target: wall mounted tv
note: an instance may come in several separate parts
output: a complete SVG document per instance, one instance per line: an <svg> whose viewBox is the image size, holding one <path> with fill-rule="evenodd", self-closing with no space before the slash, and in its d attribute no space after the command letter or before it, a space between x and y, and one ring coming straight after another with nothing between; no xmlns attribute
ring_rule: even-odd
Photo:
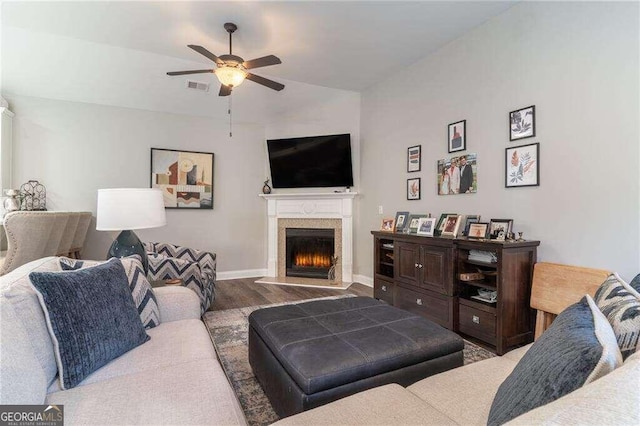
<svg viewBox="0 0 640 426"><path fill-rule="evenodd" d="M350 141L350 134L342 134L285 139L267 140L268 151L273 188L301 188L324 187L353 187L352 161Z"/></svg>

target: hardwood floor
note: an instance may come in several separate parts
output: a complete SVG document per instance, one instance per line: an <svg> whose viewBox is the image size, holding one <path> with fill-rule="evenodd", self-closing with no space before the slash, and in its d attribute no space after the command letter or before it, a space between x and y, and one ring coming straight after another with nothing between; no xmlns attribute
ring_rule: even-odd
<svg viewBox="0 0 640 426"><path fill-rule="evenodd" d="M373 288L355 282L347 290L340 290L267 284L258 284L253 281L261 277L218 281L216 285L216 298L209 310L213 311L284 302L299 301L308 299L346 294L353 294L359 296L373 296Z"/></svg>

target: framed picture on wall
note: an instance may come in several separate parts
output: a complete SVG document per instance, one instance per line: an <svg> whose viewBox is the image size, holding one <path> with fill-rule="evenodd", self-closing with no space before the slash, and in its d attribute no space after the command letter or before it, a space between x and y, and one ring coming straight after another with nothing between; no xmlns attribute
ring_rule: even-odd
<svg viewBox="0 0 640 426"><path fill-rule="evenodd" d="M421 178L414 178L410 179L407 179L407 200L420 200L420 193L421 187L420 189Z"/></svg>
<svg viewBox="0 0 640 426"><path fill-rule="evenodd" d="M510 141L533 137L535 136L535 106L530 106L509 112L510 134Z"/></svg>
<svg viewBox="0 0 640 426"><path fill-rule="evenodd" d="M450 153L460 151L464 151L466 148L466 120L462 120L448 125L448 152Z"/></svg>
<svg viewBox="0 0 640 426"><path fill-rule="evenodd" d="M417 172L421 170L421 145L416 145L418 146L409 147L407 153L407 172Z"/></svg>
<svg viewBox="0 0 640 426"><path fill-rule="evenodd" d="M540 186L539 175L540 168L539 159L539 143L520 146L505 149L505 188L533 186Z"/></svg>
<svg viewBox="0 0 640 426"><path fill-rule="evenodd" d="M151 148L151 188L160 188L163 194L165 208L186 209L213 209L213 185L214 157L213 153Z"/></svg>

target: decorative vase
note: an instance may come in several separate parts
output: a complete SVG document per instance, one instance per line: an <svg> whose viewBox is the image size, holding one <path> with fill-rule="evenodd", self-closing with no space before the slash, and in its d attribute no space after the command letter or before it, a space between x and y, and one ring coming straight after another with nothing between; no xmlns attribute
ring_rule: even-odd
<svg viewBox="0 0 640 426"><path fill-rule="evenodd" d="M264 183L262 190L263 194L270 194L272 190L272 188L268 185L269 179L267 179Z"/></svg>
<svg viewBox="0 0 640 426"><path fill-rule="evenodd" d="M20 210L20 201L17 197L21 194L19 190L11 189L7 189L5 193L7 197L3 203L5 213L9 213L11 212Z"/></svg>

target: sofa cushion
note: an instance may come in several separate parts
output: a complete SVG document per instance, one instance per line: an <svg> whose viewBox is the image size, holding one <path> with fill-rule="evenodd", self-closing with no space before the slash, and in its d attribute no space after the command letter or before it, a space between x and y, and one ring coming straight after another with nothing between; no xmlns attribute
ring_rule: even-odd
<svg viewBox="0 0 640 426"><path fill-rule="evenodd" d="M533 410L511 421L508 425L520 425L524 426L545 424L600 425L636 425L640 424L640 371L640 351L626 359L623 365L604 377L565 396L551 403Z"/></svg>
<svg viewBox="0 0 640 426"><path fill-rule="evenodd" d="M533 409L553 401L609 373L621 364L622 358L611 326L595 304L589 295L559 314L548 330L538 339L524 355L513 371L500 386L491 407L488 421L488 425L501 425L514 418Z"/></svg>
<svg viewBox="0 0 640 426"><path fill-rule="evenodd" d="M497 357L474 363L423 379L408 387L408 390L438 410L444 413L458 424L469 425L486 425L492 401L500 385L513 370L517 362L503 356Z"/></svg>
<svg viewBox="0 0 640 426"><path fill-rule="evenodd" d="M64 391L49 394L46 399L46 404L63 404L65 413L65 425L101 425L230 425L245 424L244 416L222 369L218 362L197 360L118 377Z"/></svg>
<svg viewBox="0 0 640 426"><path fill-rule="evenodd" d="M134 374L142 371L152 372L156 369L198 360L204 363L217 362L215 351L211 343L211 339L207 330L202 321L194 319L162 323L159 327L146 331L151 338L148 342L135 348L110 362L106 365L86 377L78 386L83 386L117 377ZM55 381L49 388L49 393L61 390L59 382Z"/></svg>
<svg viewBox="0 0 640 426"><path fill-rule="evenodd" d="M127 275L130 289L143 324L146 329L150 329L156 326L160 323L160 314L155 295L153 290L145 275L143 267L139 256L135 255L119 259L122 263ZM61 257L59 263L61 270L65 271L76 270L88 267L93 267L105 263L105 261L85 260L80 260Z"/></svg>
<svg viewBox="0 0 640 426"><path fill-rule="evenodd" d="M633 289L630 285L625 282L616 274L611 274L599 288L596 292L594 298L597 305L606 317L613 328L616 335L621 352L624 359L635 352L640 342L640 294Z"/></svg>
<svg viewBox="0 0 640 426"><path fill-rule="evenodd" d="M406 389L396 384L387 385L367 390L314 409L275 422L273 426L325 425L329 426L337 425L457 425L449 416L421 400Z"/></svg>
<svg viewBox="0 0 640 426"><path fill-rule="evenodd" d="M32 286L28 276L31 271L59 271L57 258L49 257L27 263L0 278L0 294L2 298L2 310L6 306L11 306L15 322L22 326L23 333L15 333L2 337L7 339L13 344L19 346L31 346L34 356L38 359L39 368L46 377L46 387L55 380L57 373L57 367L54 355L53 343L46 325L46 320L35 290ZM0 379L3 400L8 394L12 394L11 390L3 386L3 383L9 383L4 378L25 367L19 363L2 364ZM0 324L2 331L13 328L10 322ZM34 367L26 354L23 360L30 368Z"/></svg>
<svg viewBox="0 0 640 426"><path fill-rule="evenodd" d="M38 294L39 299L46 318L54 348L62 389L73 388L92 372L114 359L148 340L130 292L127 277L121 262L115 258L107 263L90 268L61 273L49 272L31 272L29 277Z"/></svg>
<svg viewBox="0 0 640 426"><path fill-rule="evenodd" d="M637 274L629 284L635 291L640 293L640 274Z"/></svg>

